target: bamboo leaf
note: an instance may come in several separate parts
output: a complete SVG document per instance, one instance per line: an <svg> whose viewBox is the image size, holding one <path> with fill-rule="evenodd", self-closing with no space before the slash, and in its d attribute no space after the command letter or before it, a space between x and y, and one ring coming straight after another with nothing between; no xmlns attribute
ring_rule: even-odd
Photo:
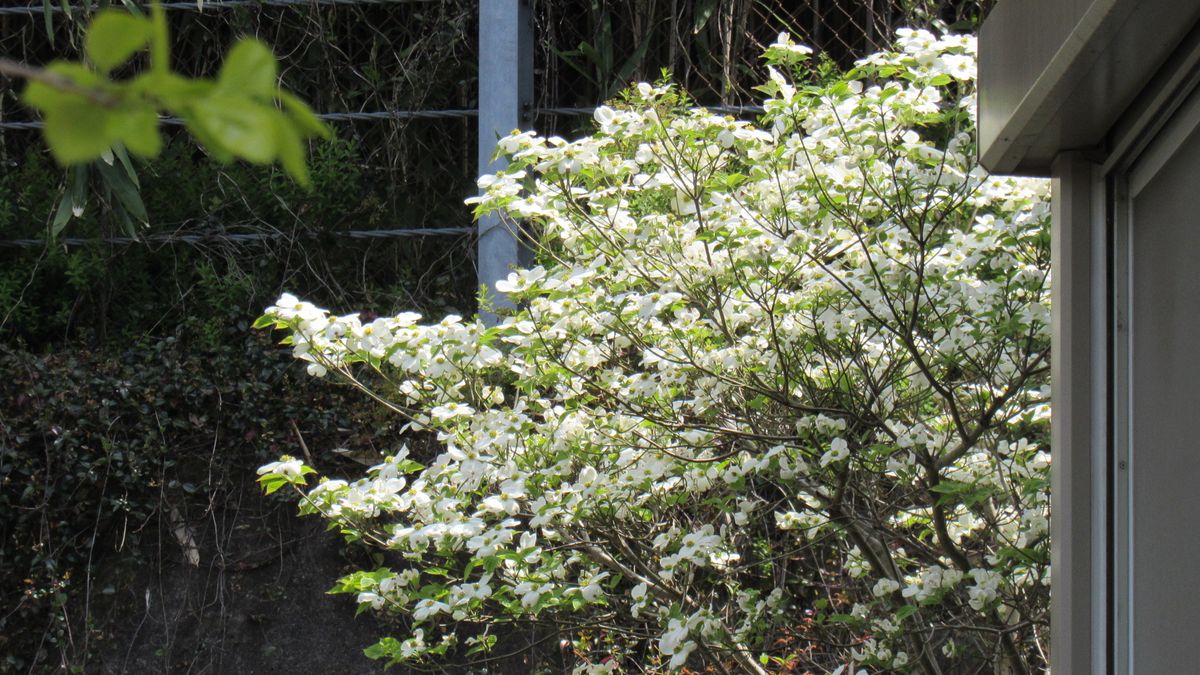
<svg viewBox="0 0 1200 675"><path fill-rule="evenodd" d="M65 227L72 217L73 205L69 193L64 193L60 199L51 225L50 232L52 238L57 237Z"/></svg>
<svg viewBox="0 0 1200 675"><path fill-rule="evenodd" d="M136 187L124 172L115 167L99 162L100 173L102 178L112 190L117 200L128 214L143 224L148 223L149 219L145 206Z"/></svg>
<svg viewBox="0 0 1200 675"><path fill-rule="evenodd" d="M693 20L692 34L696 35L702 32L707 25L718 5L719 0L699 0L696 4L693 11Z"/></svg>
<svg viewBox="0 0 1200 675"><path fill-rule="evenodd" d="M54 38L53 29L52 7L50 0L43 0L43 17L44 25L48 39L52 42Z"/></svg>

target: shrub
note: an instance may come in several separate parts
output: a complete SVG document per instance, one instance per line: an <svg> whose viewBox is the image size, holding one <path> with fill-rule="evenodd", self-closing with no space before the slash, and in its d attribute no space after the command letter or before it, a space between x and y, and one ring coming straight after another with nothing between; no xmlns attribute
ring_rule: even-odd
<svg viewBox="0 0 1200 675"><path fill-rule="evenodd" d="M1048 593L1048 193L1046 182L987 176L974 160L974 39L901 30L895 51L867 57L844 76L816 86L796 82L809 50L782 36L766 53L771 66L764 117L755 125L693 109L672 86L640 84L621 104L596 110L597 132L574 142L517 132L499 142L511 163L500 175L482 177L479 208L537 226L539 264L496 285L521 305L493 327L451 316L431 325L410 313L367 321L335 315L285 294L259 323L283 328L312 375L337 374L371 390L415 427L436 433L445 450L424 467L402 450L355 481L325 479L305 489L307 467L289 458L260 469L265 488L297 487L303 512L319 514L345 533L403 555L412 566L362 571L342 578L335 590L357 594L361 607L408 616L410 634L382 640L367 652L395 663L439 659L460 639L471 653L490 649L499 624L556 626L580 672L613 672L623 664L653 671L693 667L756 673L806 668L963 673L993 663L1020 673L1045 667Z"/></svg>

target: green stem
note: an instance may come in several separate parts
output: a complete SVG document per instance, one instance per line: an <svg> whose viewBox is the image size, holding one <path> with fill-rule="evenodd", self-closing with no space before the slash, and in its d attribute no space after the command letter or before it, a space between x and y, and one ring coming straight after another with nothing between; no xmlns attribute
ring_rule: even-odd
<svg viewBox="0 0 1200 675"><path fill-rule="evenodd" d="M151 65L152 71L159 75L167 75L170 71L169 31L165 11L158 0L154 0L151 7L152 28L151 47Z"/></svg>

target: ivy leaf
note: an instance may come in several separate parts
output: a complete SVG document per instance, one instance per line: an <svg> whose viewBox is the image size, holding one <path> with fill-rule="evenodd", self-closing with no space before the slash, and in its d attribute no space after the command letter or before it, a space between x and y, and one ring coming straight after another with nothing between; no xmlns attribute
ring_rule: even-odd
<svg viewBox="0 0 1200 675"><path fill-rule="evenodd" d="M276 82L278 74L278 64L271 50L264 43L252 38L247 38L238 42L231 50L220 70L217 81L218 89L228 93L265 99L270 98L276 90Z"/></svg>
<svg viewBox="0 0 1200 675"><path fill-rule="evenodd" d="M128 60L135 53L147 46L151 36L152 28L150 21L119 11L105 11L98 15L89 27L85 39L85 50L90 61L102 72L107 73Z"/></svg>

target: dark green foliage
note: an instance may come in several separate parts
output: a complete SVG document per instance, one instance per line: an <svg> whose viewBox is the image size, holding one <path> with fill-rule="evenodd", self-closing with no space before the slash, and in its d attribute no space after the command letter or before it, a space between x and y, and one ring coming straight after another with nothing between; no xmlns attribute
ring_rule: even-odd
<svg viewBox="0 0 1200 675"><path fill-rule="evenodd" d="M465 237L353 240L335 235L339 231L403 227L403 217L390 208L389 187L379 175L359 168L355 144L346 140L317 145L311 161L313 192L306 192L277 171L241 165L220 167L201 158L184 138L170 145L160 159L141 167L142 197L153 220L150 232L208 236L199 244L53 246L42 250L0 248L0 337L40 351L65 340L120 344L146 336L186 333L204 335L210 347L223 327L247 324L285 288L318 297L337 307L368 307L381 312L409 308L471 310L473 285L472 241ZM0 175L0 233L12 239L40 237L54 201L58 171L39 152L30 151L14 172ZM121 235L108 206L92 195L84 214L70 225L66 235L82 238ZM468 216L462 206L444 198L441 207L427 206L429 223L466 224ZM231 242L220 239L223 233L249 233L273 237L259 242Z"/></svg>
<svg viewBox="0 0 1200 675"><path fill-rule="evenodd" d="M242 486L253 483L255 467L286 452L302 454L297 429L325 466L337 465L326 450L343 445L366 455L394 449L373 444L400 437L389 421L355 392L307 377L267 335L243 333L215 349L202 349L182 338L148 340L120 354L82 351L46 356L0 349L0 499L0 626L0 672L26 672L41 658L37 672L63 658L72 663L86 663L84 649L93 626L79 620L88 603L113 592L110 582L98 583L97 569L148 566L147 552L166 541L179 564L179 548L170 537L170 510L175 509L201 521ZM348 435L346 429L375 431L378 437Z"/></svg>
<svg viewBox="0 0 1200 675"><path fill-rule="evenodd" d="M469 225L471 216L461 199L475 192L475 119L337 121L334 142L313 142L309 157L312 191L301 189L276 168L216 164L187 138L166 127L167 145L154 161L134 164L149 226L133 223L140 234L204 236L200 244L142 244L0 249L0 672L47 672L62 663L94 670L90 638L132 619L95 615L113 577L146 576L150 568L185 564L169 530L172 507L200 520L254 492L254 468L285 453L300 455L299 429L324 473L339 474L327 450L341 446L367 454L392 450L400 435L369 402L326 381L314 381L265 335L251 334L247 325L284 289L339 311L421 309L431 316L474 309L473 240L467 237L367 240L338 237L340 231ZM701 102L751 103L762 49L782 28L837 55L839 64L888 40L887 31L916 7L952 22L973 14L974 0L890 2L887 14L869 12L859 0L789 3L748 0L648 3L631 0L534 0L538 36L537 107L592 105L633 79L656 79L664 67ZM285 83L319 112L474 108L476 1L446 0L354 6L246 7L233 10L170 13L174 68L191 77L215 77L223 54L241 35L259 36L279 56ZM84 213L63 224L62 238L121 237L127 229L116 192L105 197L104 169L91 164L83 184L53 165L36 131L0 131L0 239L46 238L64 194L76 193ZM0 17L0 51L33 64L79 58L86 15L76 12L44 24L36 17ZM0 92L0 116L7 121L34 119L11 90ZM539 116L534 122L544 130L585 128L590 118ZM238 243L221 239L223 233L270 235L266 242ZM146 64L137 56L114 75L127 78ZM166 561L149 552L169 550Z"/></svg>

